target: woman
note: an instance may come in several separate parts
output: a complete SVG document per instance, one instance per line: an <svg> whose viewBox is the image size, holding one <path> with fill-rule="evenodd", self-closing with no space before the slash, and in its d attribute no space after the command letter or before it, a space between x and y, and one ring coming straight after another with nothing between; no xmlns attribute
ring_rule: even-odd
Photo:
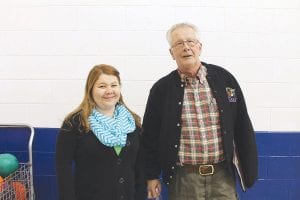
<svg viewBox="0 0 300 200"><path fill-rule="evenodd" d="M119 72L112 66L102 64L94 67L89 73L86 84L84 97L82 103L72 112L65 119L58 135L56 149L56 164L59 195L59 200L115 200L120 199L125 200L141 200L146 198L146 185L145 181L142 150L140 146L141 126L139 116L128 109L124 104L121 93Z"/></svg>

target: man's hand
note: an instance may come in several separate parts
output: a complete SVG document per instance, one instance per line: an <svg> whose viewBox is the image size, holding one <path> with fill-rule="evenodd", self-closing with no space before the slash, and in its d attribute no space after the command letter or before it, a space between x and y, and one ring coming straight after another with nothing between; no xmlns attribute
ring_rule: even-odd
<svg viewBox="0 0 300 200"><path fill-rule="evenodd" d="M161 184L159 179L155 179L153 180L149 180L147 181L148 197L149 199L154 198L156 198L160 196L161 190Z"/></svg>

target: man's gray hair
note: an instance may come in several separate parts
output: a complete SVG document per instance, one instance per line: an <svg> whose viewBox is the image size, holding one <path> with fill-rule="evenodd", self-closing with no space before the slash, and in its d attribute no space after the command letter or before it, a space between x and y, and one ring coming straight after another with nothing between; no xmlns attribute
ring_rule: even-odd
<svg viewBox="0 0 300 200"><path fill-rule="evenodd" d="M176 24L175 24L168 30L166 34L166 38L170 46L172 46L172 38L171 36L172 32L179 28L189 27L189 28L193 29L196 35L196 39L199 40L200 40L199 33L197 26L193 25L195 24L187 23L178 23Z"/></svg>

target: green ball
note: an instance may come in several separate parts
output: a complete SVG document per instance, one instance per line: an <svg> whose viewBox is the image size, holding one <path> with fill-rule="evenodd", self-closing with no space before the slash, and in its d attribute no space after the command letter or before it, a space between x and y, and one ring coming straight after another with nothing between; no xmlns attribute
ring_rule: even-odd
<svg viewBox="0 0 300 200"><path fill-rule="evenodd" d="M19 165L19 162L16 157L12 154L6 153L2 153L4 154L0 154L0 176L5 177L9 175L18 169Z"/></svg>

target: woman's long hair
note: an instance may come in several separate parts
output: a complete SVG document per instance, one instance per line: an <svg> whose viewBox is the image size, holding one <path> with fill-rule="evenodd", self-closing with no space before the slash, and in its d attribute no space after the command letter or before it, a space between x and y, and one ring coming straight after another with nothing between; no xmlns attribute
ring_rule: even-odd
<svg viewBox="0 0 300 200"><path fill-rule="evenodd" d="M96 104L93 98L92 91L95 84L98 79L102 74L111 75L116 76L121 86L121 82L120 75L117 69L112 66L105 64L101 64L93 67L90 71L86 82L85 89L84 97L80 105L74 110L69 114L67 116L65 119L66 121L70 121L72 117L76 113L80 113L80 122L85 132L88 132L90 129L88 118L92 111L96 106ZM128 108L125 104L123 100L122 94L120 94L120 98L118 103L124 105L129 111L133 116L138 127L141 127L141 118L135 113Z"/></svg>

